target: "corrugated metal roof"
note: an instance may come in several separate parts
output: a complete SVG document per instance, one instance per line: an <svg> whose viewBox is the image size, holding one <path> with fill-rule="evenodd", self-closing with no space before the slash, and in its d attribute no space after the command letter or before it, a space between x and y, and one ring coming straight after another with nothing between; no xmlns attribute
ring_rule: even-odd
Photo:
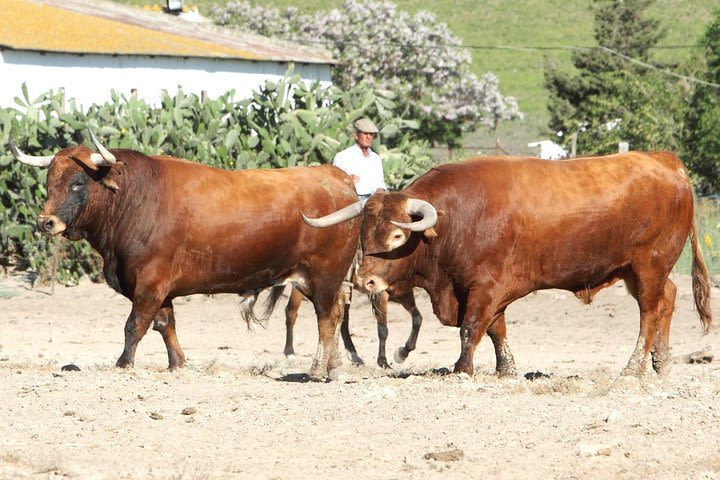
<svg viewBox="0 0 720 480"><path fill-rule="evenodd" d="M305 48L292 43L256 35L224 30L207 23L200 24L188 22L163 12L155 12L98 0L1 0L0 4L6 20L0 23L0 47L22 50L75 53L80 54L147 55L216 58L230 58L250 60L329 64L334 62L328 51L312 48Z"/></svg>

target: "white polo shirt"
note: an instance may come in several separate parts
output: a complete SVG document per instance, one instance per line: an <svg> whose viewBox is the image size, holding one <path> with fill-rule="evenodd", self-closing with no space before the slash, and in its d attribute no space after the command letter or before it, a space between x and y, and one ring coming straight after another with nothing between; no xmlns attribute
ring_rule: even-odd
<svg viewBox="0 0 720 480"><path fill-rule="evenodd" d="M380 156L371 150L369 150L369 156L365 157L357 144L353 145L337 153L333 160L333 164L349 174L358 176L359 180L355 185L356 190L358 195L372 195L378 188L383 189L387 189L384 179L382 161Z"/></svg>

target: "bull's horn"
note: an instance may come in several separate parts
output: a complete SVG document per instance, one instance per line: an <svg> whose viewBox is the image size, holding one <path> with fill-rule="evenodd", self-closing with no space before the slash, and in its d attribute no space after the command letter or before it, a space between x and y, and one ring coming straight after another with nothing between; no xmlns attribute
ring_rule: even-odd
<svg viewBox="0 0 720 480"><path fill-rule="evenodd" d="M55 155L47 156L31 156L24 153L17 148L13 136L12 131L10 131L9 138L9 147L11 152L15 159L27 165L44 168L49 166Z"/></svg>
<svg viewBox="0 0 720 480"><path fill-rule="evenodd" d="M306 217L305 215L301 213L303 220L309 225L313 227L320 227L320 228L332 226L356 217L362 212L363 202L359 201L346 207L322 217L314 219Z"/></svg>
<svg viewBox="0 0 720 480"><path fill-rule="evenodd" d="M95 153L91 154L91 160L94 165L99 166L112 166L116 161L115 156L106 149L99 141L93 132L89 127L88 129L89 133L92 141L99 153Z"/></svg>
<svg viewBox="0 0 720 480"><path fill-rule="evenodd" d="M409 215L416 215L421 217L421 219L415 222L407 223L396 222L391 220L391 223L401 228L417 232L424 231L435 226L438 217L437 210L429 203L419 199L409 198L406 202L406 213Z"/></svg>

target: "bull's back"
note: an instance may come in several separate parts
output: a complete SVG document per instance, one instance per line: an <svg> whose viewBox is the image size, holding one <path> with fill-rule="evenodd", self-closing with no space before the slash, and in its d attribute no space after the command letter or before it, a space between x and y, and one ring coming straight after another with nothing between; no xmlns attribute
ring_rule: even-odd
<svg viewBox="0 0 720 480"><path fill-rule="evenodd" d="M470 264L505 274L540 277L539 283L563 286L580 278L602 279L613 271L629 264L642 246L648 246L660 257L674 264L687 237L692 220L693 196L685 168L675 156L667 152L631 153L611 156L560 161L549 161L531 158L506 159L502 158L479 159L438 168L432 175L408 188L409 197L416 193L446 212L437 233L453 238L449 252L444 252L448 262L460 262L469 255L473 257ZM474 268L465 266L466 275L473 276ZM463 252L454 251L454 245L461 245Z"/></svg>
<svg viewBox="0 0 720 480"><path fill-rule="evenodd" d="M358 235L356 226L342 225L328 229L312 229L302 222L300 211L321 216L356 202L355 190L351 180L345 173L333 166L302 167L266 170L225 171L189 163L167 160L164 169L166 195L160 208L164 210L163 226L154 240L156 247L172 252L171 262L179 294L189 287L197 290L230 291L264 288L315 256L336 252L341 257L345 251L354 250Z"/></svg>

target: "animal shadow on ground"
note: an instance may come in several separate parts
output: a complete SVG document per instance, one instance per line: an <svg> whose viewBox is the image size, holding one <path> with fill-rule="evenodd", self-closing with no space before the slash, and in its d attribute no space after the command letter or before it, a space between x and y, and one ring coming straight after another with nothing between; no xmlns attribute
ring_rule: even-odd
<svg viewBox="0 0 720 480"><path fill-rule="evenodd" d="M313 379L306 373L291 373L276 378L276 381L280 382L297 383L307 383L311 382L322 383L326 383L330 382L330 379L325 379L319 380Z"/></svg>

